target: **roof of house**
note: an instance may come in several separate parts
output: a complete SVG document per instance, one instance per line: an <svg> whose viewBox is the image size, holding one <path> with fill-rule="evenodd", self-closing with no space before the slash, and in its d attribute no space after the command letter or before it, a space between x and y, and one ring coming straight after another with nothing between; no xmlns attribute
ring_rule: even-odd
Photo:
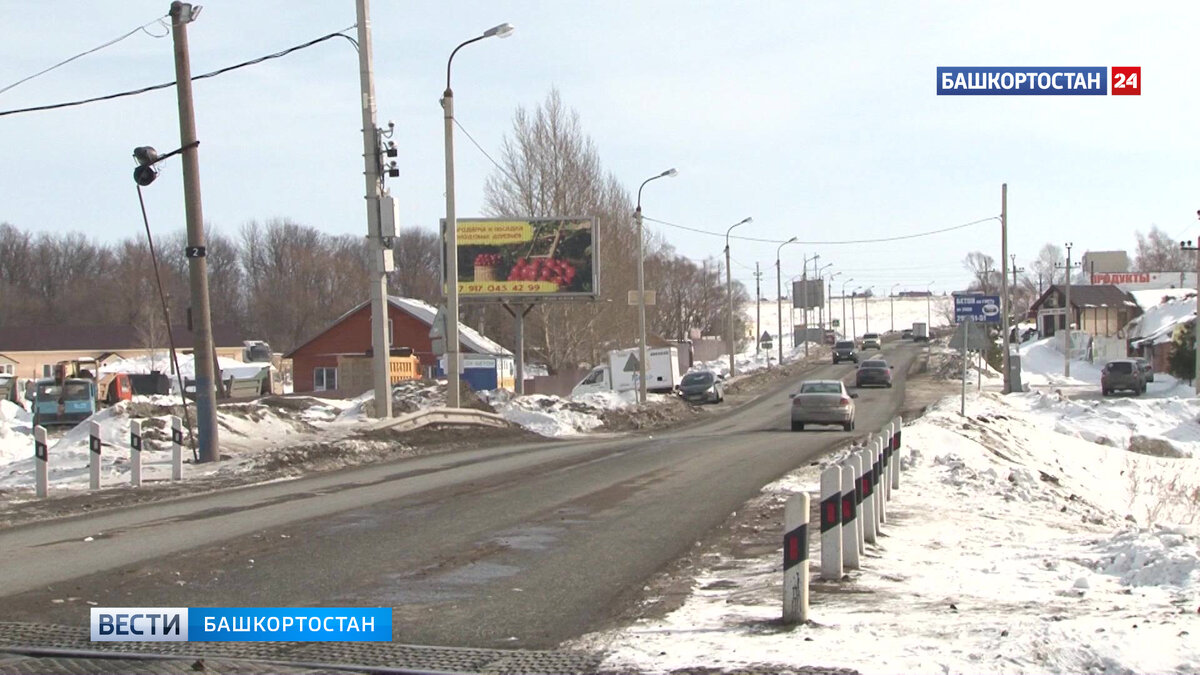
<svg viewBox="0 0 1200 675"><path fill-rule="evenodd" d="M459 321L459 342L475 353L493 355L511 356L512 352ZM389 295L389 305L431 326L436 315L437 308L420 300ZM290 358L318 337L368 305L370 301L364 301L353 307L311 338L284 356Z"/></svg>
<svg viewBox="0 0 1200 675"><path fill-rule="evenodd" d="M1070 288L1071 304L1076 308L1099 307L1119 307L1138 308L1138 304L1131 294L1114 285L1078 285L1072 284ZM1030 312L1036 311L1052 293L1060 292L1065 293L1066 289L1058 284L1049 287L1031 307Z"/></svg>
<svg viewBox="0 0 1200 675"><path fill-rule="evenodd" d="M16 360L2 353L0 353L0 360L10 361L8 362L16 363Z"/></svg>
<svg viewBox="0 0 1200 675"><path fill-rule="evenodd" d="M1188 298L1172 297L1158 304L1145 307L1142 315L1127 324L1125 331L1127 338L1136 342L1158 344L1170 341L1177 325L1193 321L1196 311L1195 291Z"/></svg>
<svg viewBox="0 0 1200 675"><path fill-rule="evenodd" d="M128 325L90 326L82 325L51 325L47 326L0 326L0 350L8 353L42 351L102 351L106 352L144 348L144 339L139 336L137 326ZM221 348L242 346L242 336L240 330L228 325L214 325L212 331L215 346ZM192 347L193 334L184 326L174 326L172 330L177 343L183 346ZM164 334L163 343L167 342Z"/></svg>

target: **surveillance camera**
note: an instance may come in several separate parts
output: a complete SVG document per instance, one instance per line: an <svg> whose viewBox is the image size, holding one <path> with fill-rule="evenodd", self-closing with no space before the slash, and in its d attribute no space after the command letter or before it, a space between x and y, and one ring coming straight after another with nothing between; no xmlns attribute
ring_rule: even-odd
<svg viewBox="0 0 1200 675"><path fill-rule="evenodd" d="M394 128L395 124L394 121L389 120L387 124L388 124L389 129Z"/></svg>

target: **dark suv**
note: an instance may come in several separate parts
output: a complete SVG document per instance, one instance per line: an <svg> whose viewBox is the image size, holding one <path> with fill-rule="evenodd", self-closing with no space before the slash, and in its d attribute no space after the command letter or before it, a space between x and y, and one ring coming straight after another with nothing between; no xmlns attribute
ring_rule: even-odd
<svg viewBox="0 0 1200 675"><path fill-rule="evenodd" d="M837 364L841 361L852 361L858 364L858 356L854 340L840 340L834 346L832 352L832 360L833 364Z"/></svg>
<svg viewBox="0 0 1200 675"><path fill-rule="evenodd" d="M1101 379L1102 395L1107 396L1118 390L1129 390L1138 395L1146 391L1146 383L1143 371L1139 364L1135 361L1130 359L1119 359L1108 362L1101 371Z"/></svg>

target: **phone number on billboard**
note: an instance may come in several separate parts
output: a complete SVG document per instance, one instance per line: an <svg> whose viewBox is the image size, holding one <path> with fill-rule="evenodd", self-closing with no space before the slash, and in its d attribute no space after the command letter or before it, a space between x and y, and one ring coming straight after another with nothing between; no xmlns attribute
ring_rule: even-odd
<svg viewBox="0 0 1200 675"><path fill-rule="evenodd" d="M492 282L488 283L458 283L459 294L543 293L554 293L559 291L558 284L551 282Z"/></svg>

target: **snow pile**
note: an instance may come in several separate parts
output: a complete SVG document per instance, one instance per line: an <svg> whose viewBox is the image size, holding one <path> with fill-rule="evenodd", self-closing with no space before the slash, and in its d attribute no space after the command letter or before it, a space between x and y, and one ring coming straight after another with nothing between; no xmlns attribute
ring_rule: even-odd
<svg viewBox="0 0 1200 675"><path fill-rule="evenodd" d="M101 367L101 374L117 373L146 374L153 372L170 373L172 369L168 352L159 353L120 360ZM264 364L247 364L241 361L220 356L217 361L221 369L222 379L255 377L262 369ZM179 364L179 372L186 379L195 379L195 362L192 354L180 354L178 358ZM177 385L172 377L173 387Z"/></svg>
<svg viewBox="0 0 1200 675"><path fill-rule="evenodd" d="M862 567L843 580L820 579L819 537L812 525L810 564L814 580L809 626L780 628L781 551L748 559L708 553L683 606L663 617L580 639L579 646L608 650L603 670L657 672L704 667L715 671L797 669L804 665L853 668L863 673L1200 672L1200 640L1195 639L1200 592L1200 531L1183 527L1154 527L1154 521L1200 521L1200 460L1147 457L1051 430L1040 411L1029 411L992 393L968 397L968 417L957 415L958 398L944 400L904 430L903 460L908 467L891 503L879 546L868 544ZM816 491L819 468L805 467L764 490L774 500L796 490Z"/></svg>
<svg viewBox="0 0 1200 675"><path fill-rule="evenodd" d="M1098 388L1100 383L1100 370L1103 364L1095 364L1075 359L1071 361L1071 377L1063 376L1064 364L1064 354L1053 345L1054 338L1047 338L1023 344L1019 349L1022 382L1029 386L1093 386Z"/></svg>
<svg viewBox="0 0 1200 675"><path fill-rule="evenodd" d="M1183 456L1200 457L1200 398L1153 398L1131 397L1104 399L1070 399L1039 392L1010 396L1009 403L1042 422L1057 433L1075 437L1110 447L1129 448L1134 437L1163 439L1182 451Z"/></svg>
<svg viewBox="0 0 1200 675"><path fill-rule="evenodd" d="M1159 344L1171 341L1176 326L1194 320L1196 305L1195 295L1192 291L1191 297L1175 295L1160 296L1159 301L1143 303L1138 299L1144 310L1143 314L1131 322L1128 328L1128 337L1137 340L1145 340L1152 344ZM1139 293L1145 294L1150 292L1143 291Z"/></svg>
<svg viewBox="0 0 1200 675"><path fill-rule="evenodd" d="M20 457L32 456L33 448L31 414L21 407L7 400L0 400L0 467Z"/></svg>
<svg viewBox="0 0 1200 675"><path fill-rule="evenodd" d="M567 399L558 396L538 395L514 396L508 392L488 392L487 400L499 414L509 421L535 433L550 437L564 437L580 435L595 430L604 423L604 415L607 411L638 409L638 391L620 392L594 392ZM669 395L657 394L648 394L648 405L661 404L669 399Z"/></svg>

